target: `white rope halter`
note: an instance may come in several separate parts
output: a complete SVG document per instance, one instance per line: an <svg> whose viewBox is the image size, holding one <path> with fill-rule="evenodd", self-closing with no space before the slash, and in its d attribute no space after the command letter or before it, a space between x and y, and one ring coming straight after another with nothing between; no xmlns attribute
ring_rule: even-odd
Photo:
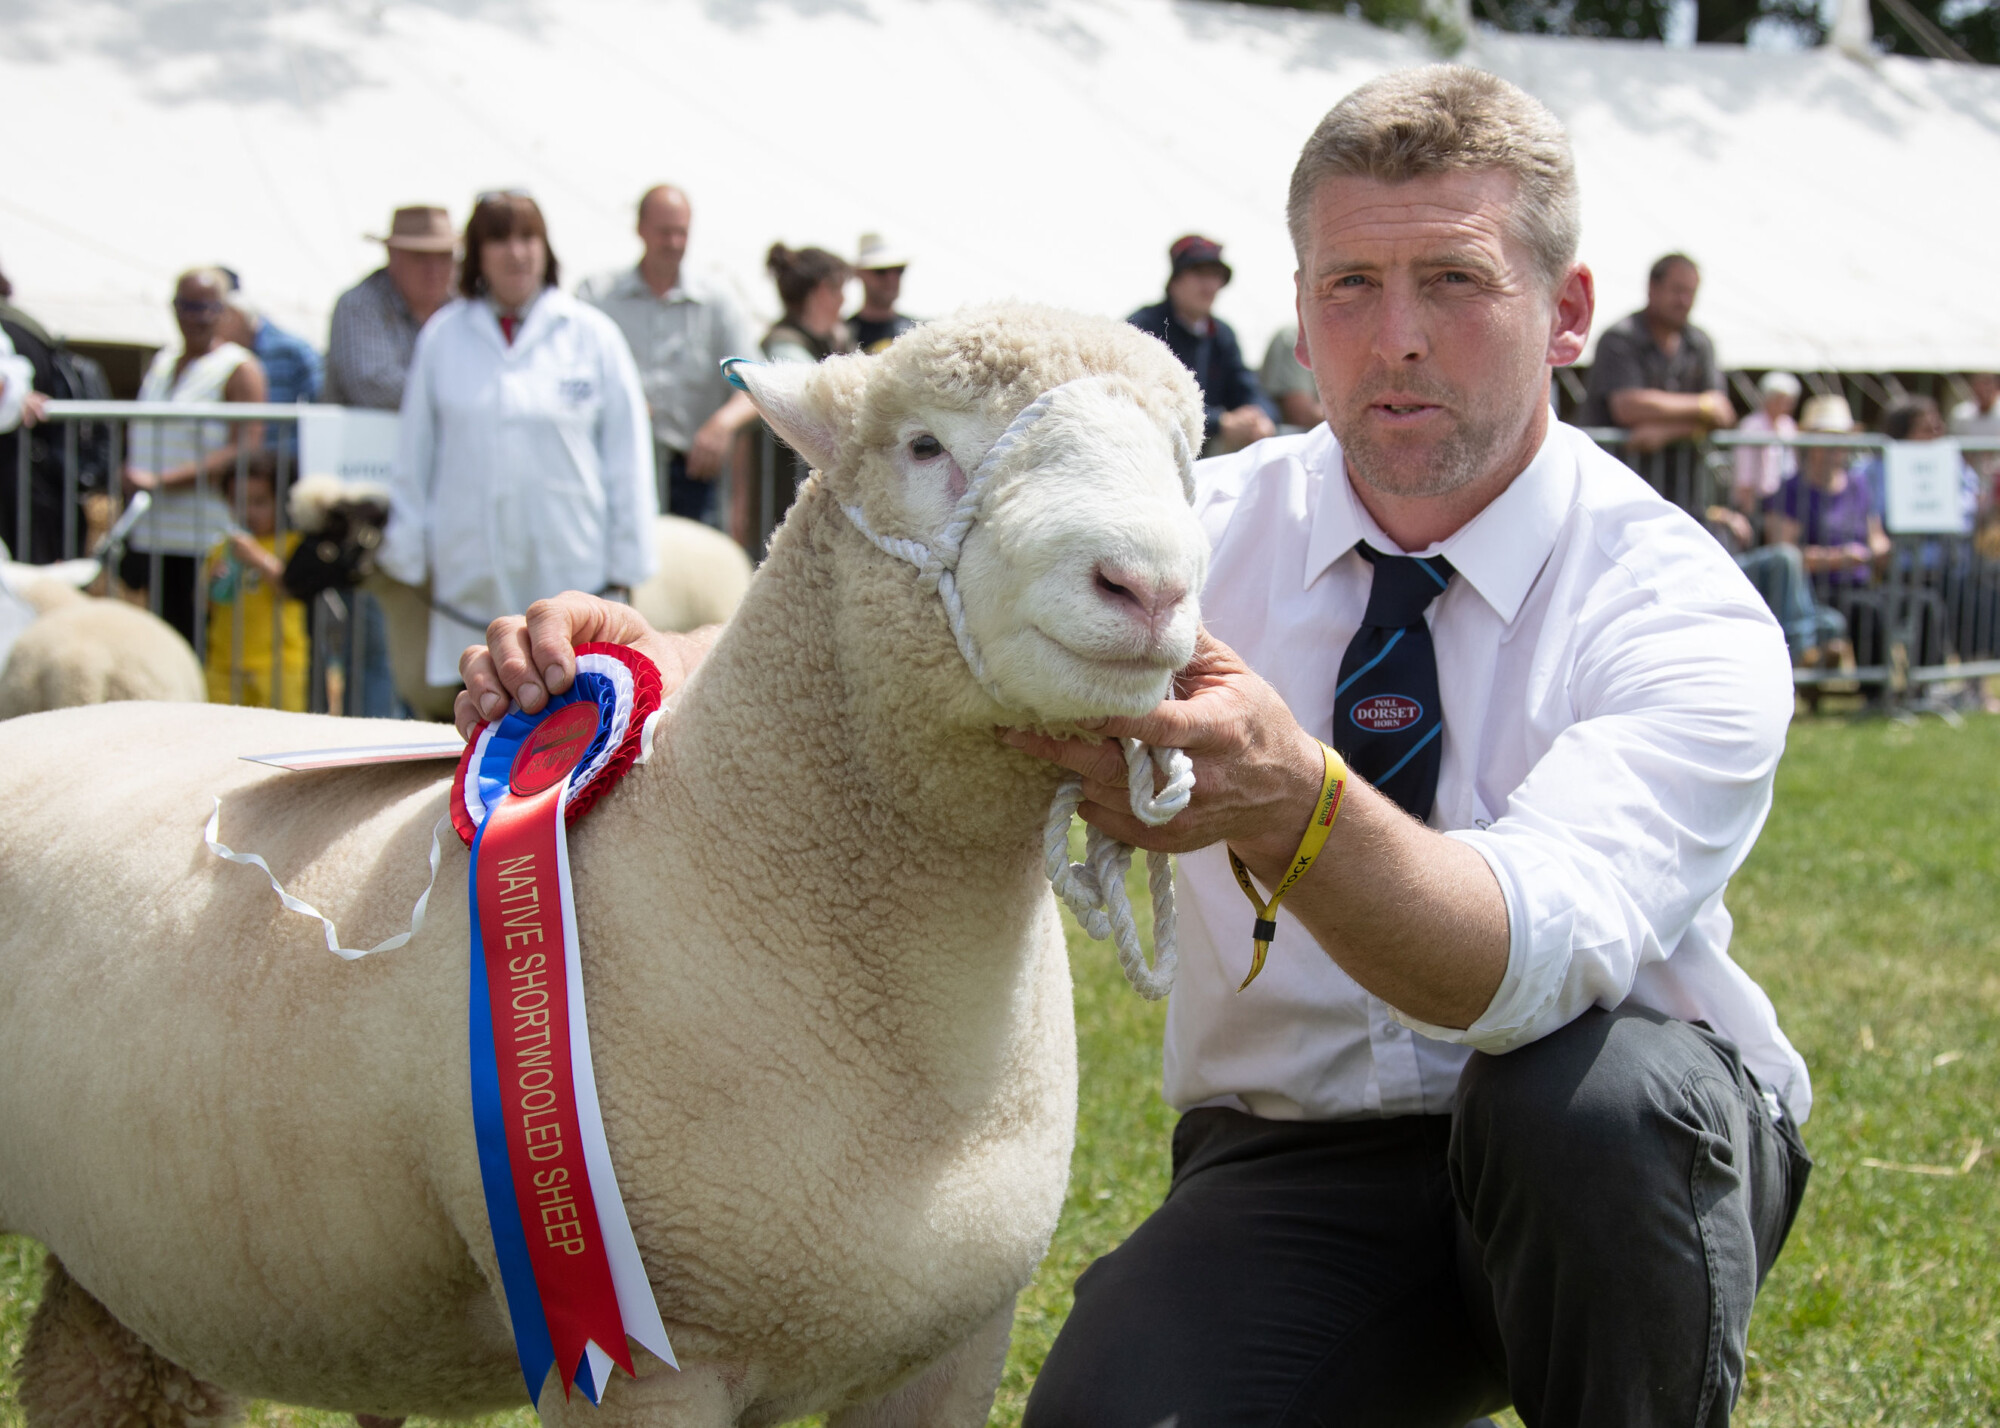
<svg viewBox="0 0 2000 1428"><path fill-rule="evenodd" d="M1092 827L1087 830L1085 863L1069 863L1067 854L1070 823L1083 798L1081 778L1072 776L1059 787L1044 828L1045 865L1051 885L1093 940L1113 939L1122 970L1135 991L1148 1000L1161 999L1171 989L1177 964L1176 927L1170 859L1162 854L1148 854L1149 885L1154 911L1154 964L1147 966L1124 880L1135 850ZM1067 388L1104 380L1088 376L1051 387L1022 409L980 460L953 512L932 544L885 536L873 530L859 504L842 504L842 509L860 533L881 550L918 568L920 583L938 592L959 650L975 680L997 704L1009 703L992 681L969 630L955 575L965 539L981 514L984 496L999 466ZM1124 739L1132 814L1148 826L1163 826L1187 806L1195 783L1191 761L1182 749L1153 749L1133 739ZM1193 499L1192 451L1178 423L1169 423L1185 494ZM1157 794L1153 790L1155 769L1166 783Z"/></svg>

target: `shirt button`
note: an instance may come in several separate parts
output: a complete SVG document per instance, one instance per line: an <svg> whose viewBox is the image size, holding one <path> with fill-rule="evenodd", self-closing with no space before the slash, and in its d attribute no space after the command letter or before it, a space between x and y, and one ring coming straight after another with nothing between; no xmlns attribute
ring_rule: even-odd
<svg viewBox="0 0 2000 1428"><path fill-rule="evenodd" d="M1405 1029L1401 1024L1393 1021L1385 1024L1383 1028L1383 1037L1391 1039L1398 1037Z"/></svg>

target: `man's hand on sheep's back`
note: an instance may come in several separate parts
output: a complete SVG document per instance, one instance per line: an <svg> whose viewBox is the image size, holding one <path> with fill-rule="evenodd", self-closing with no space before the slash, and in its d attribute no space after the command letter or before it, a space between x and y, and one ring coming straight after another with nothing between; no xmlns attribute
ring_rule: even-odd
<svg viewBox="0 0 2000 1428"><path fill-rule="evenodd" d="M648 657L660 670L664 696L671 696L689 677L722 629L716 625L685 634L658 632L633 607L574 590L531 604L525 616L502 616L489 625L486 644L469 646L461 656L458 669L466 687L456 696L453 719L461 735L469 740L479 723L499 717L514 699L529 713L541 710L550 695L568 690L575 676L575 647L588 641L629 645Z"/></svg>
<svg viewBox="0 0 2000 1428"><path fill-rule="evenodd" d="M1009 730L1001 736L1010 745L1084 775L1082 818L1123 842L1154 851L1183 852L1221 842L1229 843L1255 869L1275 858L1281 875L1317 802L1324 770L1319 744L1299 726L1280 696L1233 651L1203 629L1190 663L1176 676L1174 695L1141 718L1110 718L1095 726L1107 736L1137 738L1154 746L1184 749L1195 763L1196 789L1189 807L1162 828L1143 825L1130 812L1127 769L1121 747L1110 740L1094 743Z"/></svg>

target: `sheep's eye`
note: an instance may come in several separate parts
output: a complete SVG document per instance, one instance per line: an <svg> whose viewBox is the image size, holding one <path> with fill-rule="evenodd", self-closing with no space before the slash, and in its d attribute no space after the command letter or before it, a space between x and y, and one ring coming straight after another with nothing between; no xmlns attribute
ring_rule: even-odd
<svg viewBox="0 0 2000 1428"><path fill-rule="evenodd" d="M943 454L944 448L937 438L929 434L922 434L912 439L909 444L909 449L913 457L920 461L929 461Z"/></svg>

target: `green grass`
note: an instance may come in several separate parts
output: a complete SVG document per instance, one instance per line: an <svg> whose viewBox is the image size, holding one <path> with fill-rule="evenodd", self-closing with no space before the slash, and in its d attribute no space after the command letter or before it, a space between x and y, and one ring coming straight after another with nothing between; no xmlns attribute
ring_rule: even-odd
<svg viewBox="0 0 2000 1428"><path fill-rule="evenodd" d="M2000 1018L2000 719L1978 718L1955 730L1941 724L1811 721L1794 726L1772 819L1731 893L1738 958L1765 987L1812 1070L1817 1098L1806 1139L1818 1163L1799 1223L1760 1299L1751 1337L1751 1375L1735 1421L1752 1425L1956 1425L2000 1422ZM1082 1084L1077 1150L1066 1207L1051 1252L1022 1298L994 1424L1017 1425L1030 1384L1068 1310L1071 1283L1092 1259L1116 1246L1158 1201L1166 1186L1171 1115L1157 1097L1163 1008L1142 1002L1125 986L1111 951L1072 930ZM40 1250L23 1240L0 1238L0 1365L13 1363L38 1286ZM344 1417L259 1405L253 1416L263 1428L348 1428ZM0 1367L0 1428L21 1428L5 1369ZM531 1428L526 1412L493 1420L494 1428Z"/></svg>

